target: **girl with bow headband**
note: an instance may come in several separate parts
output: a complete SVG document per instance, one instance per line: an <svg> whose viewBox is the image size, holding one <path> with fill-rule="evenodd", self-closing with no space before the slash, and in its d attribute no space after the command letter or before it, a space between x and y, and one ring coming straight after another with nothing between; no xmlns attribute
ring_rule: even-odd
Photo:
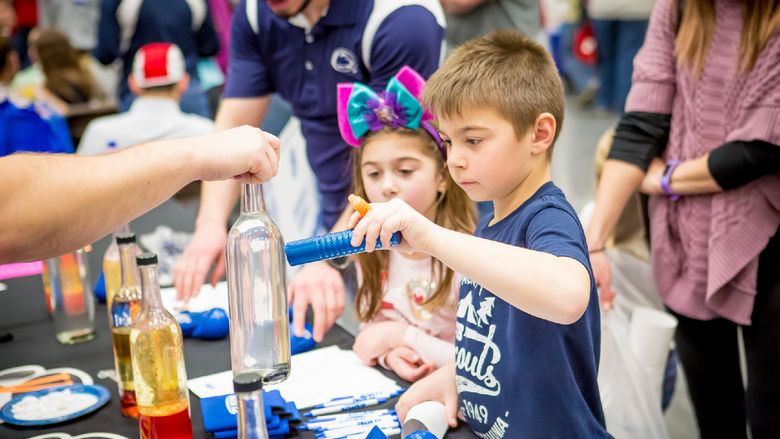
<svg viewBox="0 0 780 439"><path fill-rule="evenodd" d="M346 142L355 147L353 157L354 193L371 202L383 202L398 197L439 225L466 233L472 233L477 221L473 204L466 194L451 178L446 165L446 151L436 130L429 122L433 117L422 108L418 98L425 84L423 77L406 65L389 82L384 91L377 93L361 83L338 84L338 120L341 133ZM422 253L405 254L395 251L357 254L359 287L355 300L357 316L363 322L353 348L360 358L369 365L379 363L410 382L420 379L453 358L457 299L460 277L440 262Z"/></svg>

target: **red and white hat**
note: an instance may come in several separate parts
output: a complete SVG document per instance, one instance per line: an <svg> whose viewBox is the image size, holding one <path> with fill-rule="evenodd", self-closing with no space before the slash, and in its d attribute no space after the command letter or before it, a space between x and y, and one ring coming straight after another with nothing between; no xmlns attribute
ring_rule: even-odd
<svg viewBox="0 0 780 439"><path fill-rule="evenodd" d="M151 43L141 47L135 54L132 75L139 87L144 88L167 85L176 83L184 76L185 70L185 62L181 51L176 45L168 43Z"/></svg>

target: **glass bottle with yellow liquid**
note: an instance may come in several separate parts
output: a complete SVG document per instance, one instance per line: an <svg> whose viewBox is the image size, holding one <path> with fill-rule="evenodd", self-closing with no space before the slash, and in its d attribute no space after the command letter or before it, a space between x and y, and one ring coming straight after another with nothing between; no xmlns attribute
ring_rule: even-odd
<svg viewBox="0 0 780 439"><path fill-rule="evenodd" d="M114 296L119 290L121 283L121 267L118 246L116 242L117 235L130 233L129 224L125 224L112 233L112 238L103 258L103 270L105 282L106 296L106 307L109 313L109 320L110 322L111 304Z"/></svg>
<svg viewBox="0 0 780 439"><path fill-rule="evenodd" d="M135 257L135 235L131 233L117 235L117 242L119 249L121 272L121 282L119 290L114 296L111 303L109 324L111 329L115 364L117 376L119 380L119 390L122 414L127 417L137 418L138 414L132 366L130 344L130 332L132 323L141 309L141 289Z"/></svg>
<svg viewBox="0 0 780 439"><path fill-rule="evenodd" d="M140 270L142 290L142 310L133 323L130 337L131 343L131 353L139 415L140 435L142 439L192 439L192 432L186 374L180 325L163 306L160 294L157 267L157 255L150 253L144 253L136 258Z"/></svg>

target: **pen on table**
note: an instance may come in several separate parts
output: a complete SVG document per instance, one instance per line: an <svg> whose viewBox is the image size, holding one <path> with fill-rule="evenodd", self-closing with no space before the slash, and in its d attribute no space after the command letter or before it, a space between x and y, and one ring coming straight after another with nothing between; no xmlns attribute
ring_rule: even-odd
<svg viewBox="0 0 780 439"><path fill-rule="evenodd" d="M371 206L363 199L359 195L351 194L347 197L350 204L361 216L365 216L368 211L371 210Z"/></svg>
<svg viewBox="0 0 780 439"><path fill-rule="evenodd" d="M312 425L305 425L306 428L313 431L331 430L340 428L364 425L369 425L385 423L400 423L396 415L387 414L380 417L348 419L338 421L324 422L316 423Z"/></svg>
<svg viewBox="0 0 780 439"><path fill-rule="evenodd" d="M328 438L345 436L355 434L362 432L367 432L375 426L383 430L387 430L401 427L400 422L396 421L382 421L384 422L362 424L364 425L347 426L339 428L329 429L316 432L315 437L318 438Z"/></svg>
<svg viewBox="0 0 780 439"><path fill-rule="evenodd" d="M405 391L405 389L399 389L388 392L375 392L363 395L355 396L346 396L335 398L331 400L311 407L312 409L316 409L357 403L365 400L372 399L392 398L399 395Z"/></svg>
<svg viewBox="0 0 780 439"><path fill-rule="evenodd" d="M361 421L373 421L383 419L398 419L395 412L388 412L367 416L351 417L347 418L327 419L322 419L316 418L302 424L310 429L315 429L332 425L336 425L346 423L353 423Z"/></svg>
<svg viewBox="0 0 780 439"><path fill-rule="evenodd" d="M349 410L371 406L381 404L387 401L389 398L382 398L380 399L369 399L353 404L349 405L345 405L315 409L308 412L304 413L304 416L319 416L319 415L336 413Z"/></svg>
<svg viewBox="0 0 780 439"><path fill-rule="evenodd" d="M367 431L355 434L338 437L332 438L327 439L364 439L367 433L372 430L367 430ZM393 429L381 429L386 436L390 436L399 434L402 432L402 428L395 428Z"/></svg>
<svg viewBox="0 0 780 439"><path fill-rule="evenodd" d="M331 414L326 416L321 416L315 417L306 422L315 422L349 418L355 418L377 416L388 413L396 414L396 410L389 408L387 409L379 409L356 412L335 414Z"/></svg>

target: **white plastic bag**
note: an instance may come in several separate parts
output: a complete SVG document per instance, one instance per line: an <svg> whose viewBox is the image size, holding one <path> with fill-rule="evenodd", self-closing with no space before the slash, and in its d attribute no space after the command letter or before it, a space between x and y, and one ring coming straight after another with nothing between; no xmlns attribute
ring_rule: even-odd
<svg viewBox="0 0 780 439"><path fill-rule="evenodd" d="M630 323L624 314L613 311L602 313L601 344L601 355L598 381L607 430L616 439L669 439L661 407L661 383L655 370L640 363L632 350L629 333Z"/></svg>

